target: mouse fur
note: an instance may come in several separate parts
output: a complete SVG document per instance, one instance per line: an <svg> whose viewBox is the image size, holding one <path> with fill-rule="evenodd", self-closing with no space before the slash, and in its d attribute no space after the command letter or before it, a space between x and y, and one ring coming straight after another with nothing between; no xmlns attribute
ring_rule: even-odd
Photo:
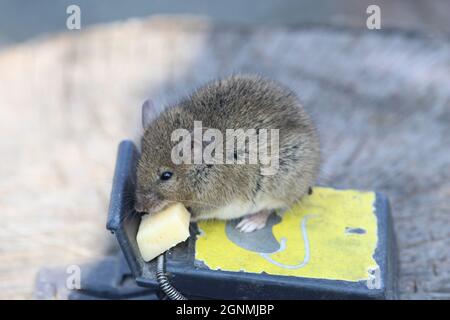
<svg viewBox="0 0 450 320"><path fill-rule="evenodd" d="M306 195L314 184L320 167L320 150L318 136L313 122L304 109L295 93L280 83L260 76L240 74L209 82L175 104L167 106L160 112L148 102L143 108L145 127L141 142L141 152L136 171L136 210L151 213L160 210L174 202L182 202L191 212L193 221L205 219L232 219L251 215L260 212L289 207ZM279 167L274 175L261 175L261 164L184 164L174 165L170 155L176 143L171 141L171 133L176 129L183 128L191 132L194 128L194 121L202 121L203 128L216 128L225 134L225 129L279 129ZM160 175L168 171L172 173L172 177L164 182Z"/></svg>

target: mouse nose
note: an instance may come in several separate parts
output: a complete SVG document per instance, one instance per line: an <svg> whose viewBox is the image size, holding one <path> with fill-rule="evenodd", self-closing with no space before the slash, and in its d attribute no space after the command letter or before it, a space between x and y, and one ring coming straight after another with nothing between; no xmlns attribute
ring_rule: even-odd
<svg viewBox="0 0 450 320"><path fill-rule="evenodd" d="M136 193L135 202L135 210L138 212L145 212L150 213L154 208L159 206L162 200L162 198L157 194L152 192L144 194L140 193Z"/></svg>
<svg viewBox="0 0 450 320"><path fill-rule="evenodd" d="M144 212L145 210L145 208L143 198L141 195L137 194L135 199L135 203L134 207L135 211L140 212Z"/></svg>
<svg viewBox="0 0 450 320"><path fill-rule="evenodd" d="M134 211L140 212L144 212L144 208L142 204L138 202L136 202L135 205L134 209L136 210Z"/></svg>

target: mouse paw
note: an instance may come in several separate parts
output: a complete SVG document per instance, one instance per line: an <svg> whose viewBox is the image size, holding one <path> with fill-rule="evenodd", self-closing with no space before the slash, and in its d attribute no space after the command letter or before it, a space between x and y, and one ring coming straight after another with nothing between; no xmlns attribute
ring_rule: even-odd
<svg viewBox="0 0 450 320"><path fill-rule="evenodd" d="M268 218L271 212L269 211L260 211L260 212L245 217L236 225L236 229L240 230L239 231L247 233L259 230L265 227Z"/></svg>

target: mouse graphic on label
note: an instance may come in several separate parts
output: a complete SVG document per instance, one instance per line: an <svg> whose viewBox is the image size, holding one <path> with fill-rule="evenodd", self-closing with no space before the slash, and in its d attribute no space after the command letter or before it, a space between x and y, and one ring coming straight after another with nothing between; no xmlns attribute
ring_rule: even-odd
<svg viewBox="0 0 450 320"><path fill-rule="evenodd" d="M240 220L231 220L226 223L225 233L226 233L228 239L237 245L249 251L257 252L258 254L269 262L282 268L291 269L298 269L304 267L308 262L310 258L310 249L306 226L307 220L313 216L311 215L305 215L301 221L300 228L302 233L304 245L305 253L303 261L295 265L287 265L276 261L271 258L271 255L277 253L284 251L286 249L287 239L283 237L278 242L273 233L272 227L281 222L283 218L275 212L272 212L268 219L264 228L250 233L243 233L237 230L236 227Z"/></svg>

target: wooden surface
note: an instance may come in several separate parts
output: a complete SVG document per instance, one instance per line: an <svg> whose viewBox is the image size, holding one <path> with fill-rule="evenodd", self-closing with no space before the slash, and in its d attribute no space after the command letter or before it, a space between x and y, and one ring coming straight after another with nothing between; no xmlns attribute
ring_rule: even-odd
<svg viewBox="0 0 450 320"><path fill-rule="evenodd" d="M34 276L39 267L80 263L103 256L113 240L104 227L117 143L123 139L139 135L138 113L142 100L150 95L159 103L170 101L208 79L235 71L258 72L282 81L295 90L318 123L323 145L323 168L320 184L349 188L374 189L385 193L391 200L398 242L400 262L399 288L402 298L450 298L450 151L450 45L437 40L391 32L357 32L350 30L217 27L204 22L155 19L102 26L32 41L0 52L0 177L0 298L31 298Z"/></svg>

